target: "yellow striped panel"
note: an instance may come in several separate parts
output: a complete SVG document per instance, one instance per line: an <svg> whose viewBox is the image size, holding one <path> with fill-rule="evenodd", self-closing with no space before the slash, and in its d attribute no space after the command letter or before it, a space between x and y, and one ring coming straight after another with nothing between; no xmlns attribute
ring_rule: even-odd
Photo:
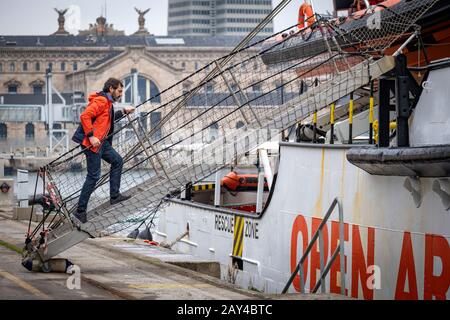
<svg viewBox="0 0 450 320"><path fill-rule="evenodd" d="M233 239L233 256L240 257L242 257L243 251L244 222L244 218L243 217L235 216L234 232Z"/></svg>
<svg viewBox="0 0 450 320"><path fill-rule="evenodd" d="M350 99L349 106L349 124L352 124L353 122L353 113L354 103L353 99Z"/></svg>
<svg viewBox="0 0 450 320"><path fill-rule="evenodd" d="M200 185L194 185L193 188L194 191L200 191L213 190L215 188L214 184L204 184Z"/></svg>
<svg viewBox="0 0 450 320"><path fill-rule="evenodd" d="M374 97L370 97L369 112L369 123L373 124L374 120Z"/></svg>
<svg viewBox="0 0 450 320"><path fill-rule="evenodd" d="M334 116L335 110L335 104L333 104L335 103L331 104L330 115L330 123L333 124L334 124L335 118L335 114Z"/></svg>

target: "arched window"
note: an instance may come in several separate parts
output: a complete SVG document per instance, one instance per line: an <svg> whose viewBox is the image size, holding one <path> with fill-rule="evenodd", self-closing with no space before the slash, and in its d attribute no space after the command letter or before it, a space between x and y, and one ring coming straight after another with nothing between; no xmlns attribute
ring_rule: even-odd
<svg viewBox="0 0 450 320"><path fill-rule="evenodd" d="M243 123L245 122L239 121L236 123L236 129L240 129L240 128L244 127L245 124Z"/></svg>
<svg viewBox="0 0 450 320"><path fill-rule="evenodd" d="M45 82L41 79L36 79L30 83L30 87L32 88L33 92L33 94L38 95L43 93L43 88L45 84Z"/></svg>
<svg viewBox="0 0 450 320"><path fill-rule="evenodd" d="M9 67L10 71L9 69L10 72L15 72L15 63L13 62L11 62L9 66L11 67Z"/></svg>
<svg viewBox="0 0 450 320"><path fill-rule="evenodd" d="M7 138L7 125L4 123L0 123L0 140L6 140Z"/></svg>
<svg viewBox="0 0 450 320"><path fill-rule="evenodd" d="M29 141L32 140L34 140L35 134L35 130L34 124L29 122L29 123L26 124L25 129L25 139Z"/></svg>
<svg viewBox="0 0 450 320"><path fill-rule="evenodd" d="M209 126L210 136L210 141L213 141L219 137L219 127L217 123L214 123Z"/></svg>
<svg viewBox="0 0 450 320"><path fill-rule="evenodd" d="M13 94L18 93L18 90L21 85L22 85L21 82L20 82L15 79L12 79L3 84L7 89L8 87L8 93Z"/></svg>
<svg viewBox="0 0 450 320"><path fill-rule="evenodd" d="M153 81L142 76L138 76L138 101L134 103L140 103L146 101L151 98L152 98L150 102L155 103L160 103L161 101L159 94L160 92L158 87ZM124 79L123 83L125 88L127 88L124 93L124 103L133 103L132 98L133 88L130 84L132 80L132 76L129 76Z"/></svg>
<svg viewBox="0 0 450 320"><path fill-rule="evenodd" d="M38 95L42 94L43 90L42 91L42 86L38 85L34 85L33 88L33 94Z"/></svg>
<svg viewBox="0 0 450 320"><path fill-rule="evenodd" d="M14 94L18 92L18 86L14 84L10 84L9 86L8 84L8 93L10 93Z"/></svg>

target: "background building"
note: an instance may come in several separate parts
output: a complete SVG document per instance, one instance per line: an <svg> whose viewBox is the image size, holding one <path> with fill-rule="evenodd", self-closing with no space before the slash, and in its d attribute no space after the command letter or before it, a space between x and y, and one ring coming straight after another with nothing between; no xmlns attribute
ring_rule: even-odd
<svg viewBox="0 0 450 320"><path fill-rule="evenodd" d="M126 88L121 104L138 104L177 82L204 66L214 59L228 54L241 40L241 36L156 36L148 34L143 28L142 19L137 32L132 35L125 35L121 30L115 30L112 24L108 24L105 17L99 17L88 29L80 31L78 35L71 35L65 31L63 23L54 34L39 36L14 36L0 35L0 153L24 154L29 153L45 153L50 139L49 125L56 130L66 130L69 138L78 124L80 113L85 106L90 93L101 90L107 78L115 77L124 81ZM132 97L130 83L133 72L138 73L137 102ZM51 69L52 95L51 111L46 95L48 79L47 74ZM163 114L154 114L149 121L149 126L154 124ZM188 83L182 83L179 90L190 90Z"/></svg>
<svg viewBox="0 0 450 320"><path fill-rule="evenodd" d="M168 35L183 35L202 36L209 35L213 36L218 35L226 35L245 36L272 11L272 0L173 0L169 0L168 21ZM262 36L269 36L273 34L273 22L270 22L260 34Z"/></svg>

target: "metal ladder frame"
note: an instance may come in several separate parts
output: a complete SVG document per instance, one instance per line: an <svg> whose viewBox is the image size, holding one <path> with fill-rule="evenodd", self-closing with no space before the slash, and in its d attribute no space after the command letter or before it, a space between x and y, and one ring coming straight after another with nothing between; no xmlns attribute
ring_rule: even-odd
<svg viewBox="0 0 450 320"><path fill-rule="evenodd" d="M320 286L322 294L325 292L326 288L324 280L328 273L338 254L340 255L340 272L341 294L345 296L345 272L344 237L344 231L343 208L341 201L336 197L330 206L325 216L321 222L317 230L313 236L295 269L291 275L282 292L284 295L288 290L297 274L298 273L300 277L300 289L301 293L305 293L305 289L303 269L303 265L318 238L319 238L320 262L320 266L321 274L312 291L312 293L316 293ZM324 267L324 252L323 229L331 215L337 205L338 205L339 215L339 243L332 255L328 264Z"/></svg>

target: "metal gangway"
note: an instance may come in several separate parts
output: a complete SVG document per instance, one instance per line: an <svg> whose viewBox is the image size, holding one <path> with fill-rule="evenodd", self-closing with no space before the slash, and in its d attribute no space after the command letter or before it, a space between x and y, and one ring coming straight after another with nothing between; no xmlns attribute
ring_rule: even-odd
<svg viewBox="0 0 450 320"><path fill-rule="evenodd" d="M229 54L216 60L136 107L141 116L128 116L116 123L115 140L126 130L134 134L114 145L124 160L121 192L132 197L116 205L109 205L109 172L106 166L89 203L87 223L81 224L72 218L85 177L85 157L79 147L74 148L40 170L39 174L46 191L50 194L53 214L47 214L34 230L30 229L27 236L24 259L44 262L88 238L108 235L130 227L154 215L169 198L179 195L188 184L203 180L281 132L361 88L393 69L395 65L394 57L382 53L395 42L408 37L410 28L437 0L415 0L407 3L415 8L406 12L386 12L380 16L382 28L378 29L362 26L349 32L335 23L317 16L312 25L300 30L294 27L276 34L270 38L260 38L257 33L291 1L284 0ZM268 65L263 61L266 54L284 46L295 37L303 37L307 46L308 33L317 32L326 45L313 55L301 56ZM157 114L159 120L148 129L150 120ZM378 15L377 8L373 8L366 16ZM383 18L390 23L383 27Z"/></svg>

